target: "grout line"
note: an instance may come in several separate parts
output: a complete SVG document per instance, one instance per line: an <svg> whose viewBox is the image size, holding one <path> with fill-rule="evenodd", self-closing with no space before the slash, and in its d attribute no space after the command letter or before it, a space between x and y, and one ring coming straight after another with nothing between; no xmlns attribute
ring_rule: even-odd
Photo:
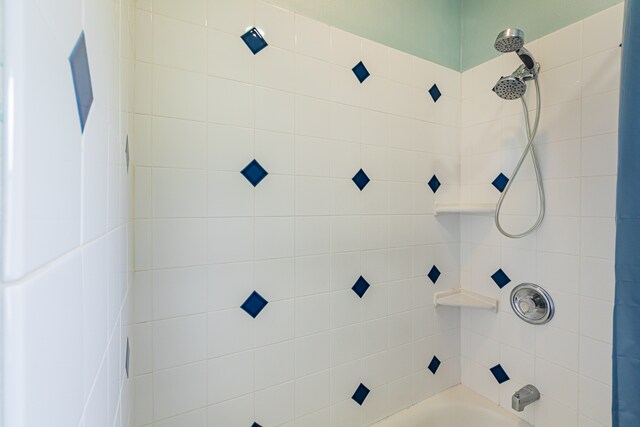
<svg viewBox="0 0 640 427"><path fill-rule="evenodd" d="M152 421L156 421L156 395L155 391L156 375L157 370L155 365L155 359L153 356L155 348L154 330L156 323L152 322L150 327L151 355L151 359L150 363L151 369L151 405ZM150 160L153 164L154 152L155 131L153 126L154 118L154 91L152 89L149 95L150 117L150 128L149 151ZM149 224L150 232L149 240L150 262L150 267L155 266L154 252L154 235L155 225L153 221ZM148 185L151 193L149 210L153 217L153 210L154 200L156 196L153 181L153 169L151 169L149 175L149 181ZM151 319L155 319L154 300L154 290L155 286L154 275L153 269L150 274L150 286L151 310ZM154 50L153 21L151 25L150 52L152 60L154 60ZM153 89L153 83L155 76L155 71L154 67L150 67L151 86Z"/></svg>
<svg viewBox="0 0 640 427"><path fill-rule="evenodd" d="M209 299L211 298L210 291L210 268L206 267L205 278L205 323L206 339L205 352L207 359L205 366L206 378L206 395L205 397L207 405L209 404L211 393L209 377L210 376L208 359L210 350L209 333L210 335L209 324ZM205 157L204 162L208 171L210 167L210 154L209 149L210 127L207 123L205 126L205 141L204 145ZM205 206L208 212L210 203L209 194L208 172L205 177ZM209 252L210 246L208 236L209 232L208 228L210 224L205 224L205 231L207 238L205 245L205 260L208 260L210 255ZM209 118L209 100L207 99L205 105L205 118ZM207 30L205 43L205 47L207 54L209 51L209 39ZM206 2L205 9L207 20L206 24L208 24L209 9L210 7L209 2ZM206 85L207 95L209 91L209 81L207 78ZM209 424L209 411L204 416ZM206 66L208 70L208 53L206 56Z"/></svg>
<svg viewBox="0 0 640 427"><path fill-rule="evenodd" d="M582 412L580 403L582 376L580 372L581 358L580 344L582 340L582 312L581 308L582 292L582 268L579 268L577 273L578 277L578 290L579 294L577 306L578 330L577 334L578 338L577 359L578 363L577 368L578 387L576 392L577 396L577 411L580 417ZM580 127L579 131L580 143L578 147L579 151L579 158L578 167L580 176L582 176L582 158L584 131L584 85L580 84L580 98L581 102L577 105L580 113ZM580 21L580 31L581 35L580 40L580 72L581 82L584 82L584 58L582 57L584 34L584 28L583 21ZM583 229L583 220L584 216L581 216L579 220L578 249L578 255L582 261L583 249L582 245L583 241L582 231ZM580 185L578 189L580 208L580 213L582 214L583 199L584 195L582 190L584 178L580 178Z"/></svg>
<svg viewBox="0 0 640 427"><path fill-rule="evenodd" d="M298 415L296 409L297 384L299 380L297 376L298 361L296 345L299 339L296 335L296 301L298 300L297 283L297 267L294 257L293 264L293 351L293 419L295 420ZM293 137L293 163L292 167L293 177L293 193L292 197L294 213L295 212L297 188L296 183L295 167L296 159L296 150L297 142L295 137ZM296 231L297 217L293 217L293 253L297 253L297 236ZM296 95L293 100L293 106L294 116L293 120L294 134L296 130L296 124L295 113L297 109L298 100ZM294 71L293 78L293 84L294 90L298 87L297 72ZM294 67L297 67L298 60L297 57L298 53L294 53ZM329 270L329 281L331 272ZM294 27L295 25L295 15L294 17Z"/></svg>

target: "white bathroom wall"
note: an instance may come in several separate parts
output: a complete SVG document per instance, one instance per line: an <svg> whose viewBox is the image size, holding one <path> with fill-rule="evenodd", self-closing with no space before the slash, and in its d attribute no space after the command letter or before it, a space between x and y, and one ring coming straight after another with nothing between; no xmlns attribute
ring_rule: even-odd
<svg viewBox="0 0 640 427"><path fill-rule="evenodd" d="M194 0L176 5L168 1L139 1L136 13L136 206L135 344L133 348L135 379L135 426L175 426L290 425L363 426L459 382L459 310L452 308L433 309L432 292L458 285L459 218L433 216L433 203L458 200L460 74L259 1ZM254 56L239 36L255 25L270 45ZM240 172L255 158L269 174L254 188ZM269 302L254 319L240 307L255 290ZM372 285L361 299L350 289L361 275ZM361 84L351 70L361 60L372 75ZM351 179L362 168L371 181L361 192ZM351 397L361 383L371 390L361 407ZM425 276L434 265L443 273L435 285ZM436 83L443 95L436 103L427 91ZM434 193L426 183L435 175L443 185ZM442 363L434 374L426 369L435 355Z"/></svg>
<svg viewBox="0 0 640 427"><path fill-rule="evenodd" d="M129 288L133 278L131 203L132 174L128 171L128 135L132 134L133 2L128 0L66 0L62 1L6 0L3 29L9 35L5 53L3 93L4 103L2 202L2 270L3 425L7 427L76 426L84 427L129 426L130 402L127 374L130 307ZM74 82L87 95L81 57L72 53L84 34L93 99L85 125L81 126ZM72 70L72 62L81 66Z"/></svg>
<svg viewBox="0 0 640 427"><path fill-rule="evenodd" d="M462 383L509 409L511 395L524 384L531 383L539 388L543 398L519 415L541 427L610 426L612 313L614 288L613 260L614 256L618 97L620 49L623 8L620 4L526 45L541 64L542 111L540 128L535 144L546 191L547 215L540 229L528 238L513 240L500 236L490 216L463 216L461 220L461 282L464 287L500 298L500 314L478 311L462 312ZM526 141L520 101L502 101L490 90L500 75L506 75L519 65L516 55L508 54L474 68L462 74L461 199L471 203L495 203L500 193L490 183L502 172L509 177ZM533 282L547 289L556 303L556 317L546 326L531 326L518 319L512 312L508 302L511 289L520 282ZM537 194L529 158L505 202L503 222L509 231L522 231L535 220ZM487 369L499 363L512 380L499 385ZM500 290L489 276L501 268L512 281ZM536 107L531 86L527 98L531 106Z"/></svg>

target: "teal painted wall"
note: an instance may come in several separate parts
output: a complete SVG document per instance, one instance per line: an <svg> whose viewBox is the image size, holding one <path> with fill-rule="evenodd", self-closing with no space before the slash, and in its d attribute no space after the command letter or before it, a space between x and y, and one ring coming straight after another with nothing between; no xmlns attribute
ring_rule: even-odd
<svg viewBox="0 0 640 427"><path fill-rule="evenodd" d="M366 38L429 60L456 70L460 70L461 20L461 4L463 0L267 0L273 4Z"/></svg>
<svg viewBox="0 0 640 427"><path fill-rule="evenodd" d="M622 2L622 0L463 0L461 22L462 20L461 71L469 69L499 55L493 48L493 43L497 34L502 30L508 27L516 27L524 30L527 41L531 41L578 21L614 5Z"/></svg>
<svg viewBox="0 0 640 427"><path fill-rule="evenodd" d="M623 1L621 0L267 0L272 3L303 15L456 70L466 70L499 55L493 48L493 42L498 32L507 27L516 27L524 30L528 41L536 39Z"/></svg>

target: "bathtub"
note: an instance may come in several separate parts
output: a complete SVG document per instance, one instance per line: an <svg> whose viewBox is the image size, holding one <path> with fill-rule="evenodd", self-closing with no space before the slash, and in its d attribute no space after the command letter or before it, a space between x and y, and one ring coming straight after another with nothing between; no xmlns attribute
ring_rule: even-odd
<svg viewBox="0 0 640 427"><path fill-rule="evenodd" d="M485 398L462 385L458 385L372 425L372 427L532 427L530 424Z"/></svg>

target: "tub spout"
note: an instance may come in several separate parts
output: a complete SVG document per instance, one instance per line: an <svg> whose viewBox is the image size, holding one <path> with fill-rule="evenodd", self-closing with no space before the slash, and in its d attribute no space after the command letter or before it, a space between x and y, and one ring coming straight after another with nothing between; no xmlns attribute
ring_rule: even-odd
<svg viewBox="0 0 640 427"><path fill-rule="evenodd" d="M537 388L533 385L529 384L514 393L512 397L512 407L515 411L520 412L524 410L526 406L540 399L540 394Z"/></svg>

